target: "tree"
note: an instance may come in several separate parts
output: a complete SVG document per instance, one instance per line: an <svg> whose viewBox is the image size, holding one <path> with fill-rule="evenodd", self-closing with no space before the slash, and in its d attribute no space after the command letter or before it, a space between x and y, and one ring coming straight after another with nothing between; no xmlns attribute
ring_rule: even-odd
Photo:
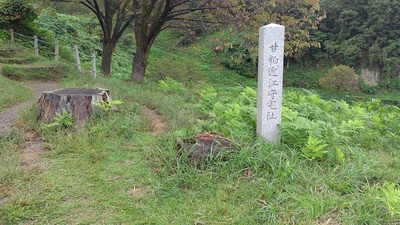
<svg viewBox="0 0 400 225"><path fill-rule="evenodd" d="M250 77L257 77L258 36L259 28L270 23L276 23L285 26L285 54L287 65L290 59L303 60L303 56L307 53L310 48L319 48L320 44L318 39L311 40L310 32L318 29L318 25L325 17L325 12L320 9L318 1L314 0L277 0L273 1L257 0L246 0L242 7L242 11L247 20L237 24L237 28L231 33L235 34L222 38L218 37L219 40L214 41L215 45L213 47L216 51L224 54L222 63L227 67L236 71L242 75Z"/></svg>
<svg viewBox="0 0 400 225"><path fill-rule="evenodd" d="M217 10L221 11L225 10L229 13L221 13L220 16L224 15L234 18L236 15L234 9L239 3L235 0L133 0L134 19L133 20L136 43L136 52L132 62L132 72L131 77L133 81L139 82L143 82L147 65L147 60L152 46L158 34L165 29L174 27L172 21L180 20L181 21L201 21L206 23L213 22L218 22L227 21L226 17L217 18L217 20L209 21L206 17L210 13ZM212 19L216 19L214 16Z"/></svg>
<svg viewBox="0 0 400 225"><path fill-rule="evenodd" d="M6 0L8 1L0 2L0 28L4 29L7 28L14 27L18 27L22 29L22 30L27 28L26 26L37 16L32 5L24 0Z"/></svg>
<svg viewBox="0 0 400 225"><path fill-rule="evenodd" d="M381 69L383 73L380 80L388 82L392 78L400 75L400 43L399 39L400 25L400 1L384 0L356 0L352 1L344 0L321 0L321 7L327 11L327 20L323 21L320 26L321 30L328 35L327 41L323 42L323 48L327 51L330 56L340 63L355 67L377 67Z"/></svg>
<svg viewBox="0 0 400 225"><path fill-rule="evenodd" d="M103 0L104 6L102 10L98 0L51 0L61 2L76 2L80 3L91 10L97 17L103 31L103 49L102 72L109 75L111 62L112 53L118 40L129 25L133 22L136 44L136 52L132 61L132 72L131 76L132 80L139 82L143 82L147 65L147 61L150 50L157 36L162 30L173 27L171 21L177 20L186 21L201 21L207 23L216 21L209 21L203 17L213 11L218 10L225 10L229 11L228 16L234 17L232 8L235 8L240 0ZM218 15L227 15L224 12ZM195 19L193 15L199 16Z"/></svg>
<svg viewBox="0 0 400 225"><path fill-rule="evenodd" d="M104 75L108 76L110 74L112 58L112 55L118 41L126 30L131 24L133 20L134 16L133 5L133 1L129 0L104 0L101 2L97 0L51 0L57 2L64 2L79 3L83 5L92 11L96 16L98 20L101 27L103 33L102 46L102 54L101 71Z"/></svg>

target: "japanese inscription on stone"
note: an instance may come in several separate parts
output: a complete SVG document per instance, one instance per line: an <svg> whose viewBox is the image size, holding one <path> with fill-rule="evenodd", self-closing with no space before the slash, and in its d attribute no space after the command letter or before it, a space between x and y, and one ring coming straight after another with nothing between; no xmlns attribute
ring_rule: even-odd
<svg viewBox="0 0 400 225"><path fill-rule="evenodd" d="M257 133L262 137L272 142L279 143L279 130L278 125L281 120L282 96L283 70L284 35L284 27L276 24L270 24L260 28L259 49L258 82L257 116Z"/></svg>

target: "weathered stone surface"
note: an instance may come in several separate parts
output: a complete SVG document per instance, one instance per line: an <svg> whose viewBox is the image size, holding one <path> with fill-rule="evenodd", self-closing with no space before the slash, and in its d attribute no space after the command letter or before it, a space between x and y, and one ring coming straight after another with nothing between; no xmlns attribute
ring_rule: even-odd
<svg viewBox="0 0 400 225"><path fill-rule="evenodd" d="M260 28L259 44L258 79L257 115L257 133L262 137L271 142L278 143L279 141L279 130L278 125L281 121L282 99L283 73L283 61L284 45L285 27L277 24L270 24Z"/></svg>
<svg viewBox="0 0 400 225"><path fill-rule="evenodd" d="M363 80L365 84L369 85L374 86L378 85L379 82L380 72L379 68L362 68L361 71L361 77Z"/></svg>

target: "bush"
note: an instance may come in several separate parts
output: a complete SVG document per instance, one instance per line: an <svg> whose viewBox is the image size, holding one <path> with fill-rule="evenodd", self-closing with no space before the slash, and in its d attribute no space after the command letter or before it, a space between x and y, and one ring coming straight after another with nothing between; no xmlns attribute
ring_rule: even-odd
<svg viewBox="0 0 400 225"><path fill-rule="evenodd" d="M322 87L327 89L330 90L335 90L336 92L345 91L350 91L350 92L359 90L358 79L358 77L354 69L345 65L339 65L331 68L328 72L327 76L323 77L319 79L319 82Z"/></svg>

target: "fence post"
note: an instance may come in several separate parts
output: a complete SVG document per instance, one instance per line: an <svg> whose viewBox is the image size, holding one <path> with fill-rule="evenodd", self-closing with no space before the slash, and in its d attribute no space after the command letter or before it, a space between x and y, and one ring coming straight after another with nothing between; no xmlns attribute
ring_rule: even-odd
<svg viewBox="0 0 400 225"><path fill-rule="evenodd" d="M92 64L92 75L95 80L96 78L96 56L94 52L92 55L92 62L91 60Z"/></svg>
<svg viewBox="0 0 400 225"><path fill-rule="evenodd" d="M10 29L11 43L13 46L15 41L14 37L14 33L13 29Z"/></svg>
<svg viewBox="0 0 400 225"><path fill-rule="evenodd" d="M74 49L76 62L77 67L79 72L81 72L81 65L79 55L78 46L76 45L74 45Z"/></svg>
<svg viewBox="0 0 400 225"><path fill-rule="evenodd" d="M55 41L55 61L58 62L59 58L59 42L57 38Z"/></svg>
<svg viewBox="0 0 400 225"><path fill-rule="evenodd" d="M35 34L34 39L34 46L35 56L38 56L39 55L38 42L38 38Z"/></svg>

